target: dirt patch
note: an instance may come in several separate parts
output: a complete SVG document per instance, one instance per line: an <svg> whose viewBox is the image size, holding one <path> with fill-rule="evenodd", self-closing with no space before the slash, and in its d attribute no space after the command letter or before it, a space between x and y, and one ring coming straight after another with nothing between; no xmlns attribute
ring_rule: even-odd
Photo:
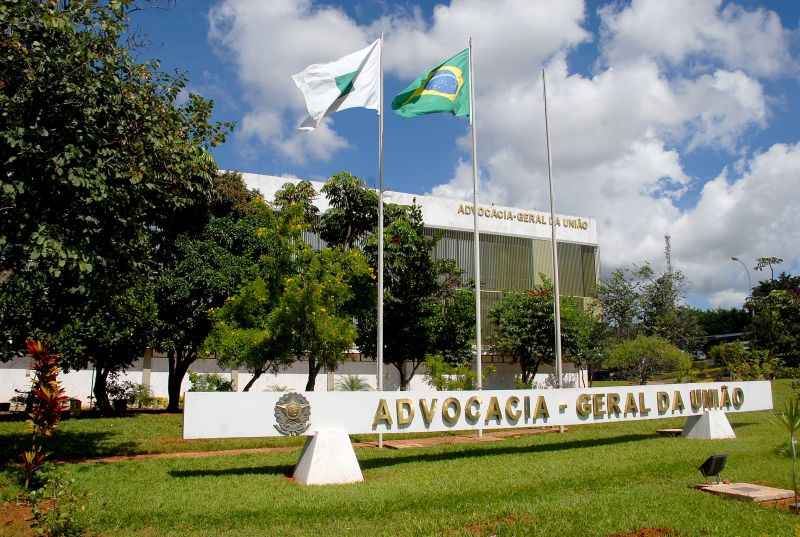
<svg viewBox="0 0 800 537"><path fill-rule="evenodd" d="M32 518L30 506L24 503L10 502L0 503L0 534L9 537L27 537L35 535L30 527L30 522Z"/></svg>
<svg viewBox="0 0 800 537"><path fill-rule="evenodd" d="M609 537L676 537L676 534L674 530L666 528L641 528L632 532L622 533L615 533L608 536Z"/></svg>
<svg viewBox="0 0 800 537"><path fill-rule="evenodd" d="M453 529L445 533L445 535L468 535L472 537L494 537L502 527L518 525L532 525L536 519L532 515L525 513L514 513L491 519L476 522L457 530Z"/></svg>

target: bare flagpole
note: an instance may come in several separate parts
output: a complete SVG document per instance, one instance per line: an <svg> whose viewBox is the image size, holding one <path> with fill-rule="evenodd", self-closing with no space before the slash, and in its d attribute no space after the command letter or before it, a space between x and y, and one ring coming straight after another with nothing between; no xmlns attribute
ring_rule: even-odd
<svg viewBox="0 0 800 537"><path fill-rule="evenodd" d="M555 359L557 382L557 387L562 388L562 362L561 343L560 308L559 275L558 255L556 237L556 221L554 209L554 200L552 176L552 163L550 143L545 70L542 70L545 126L546 136L547 166L550 200L551 238L553 269L554 303L555 347Z"/></svg>
<svg viewBox="0 0 800 537"><path fill-rule="evenodd" d="M384 349L383 332L383 318L384 284L383 276L384 270L384 230L383 207L383 191L384 187L383 174L384 170L383 135L384 128L383 63L383 32L380 39L379 62L380 79L379 86L379 117L378 140L378 166L379 188L378 213L378 273L377 277L378 289L377 324L377 350L376 354L377 370L377 391L383 391L383 354ZM383 435L381 431L378 438L378 447L383 448Z"/></svg>
<svg viewBox="0 0 800 537"><path fill-rule="evenodd" d="M482 390L482 368L481 303L480 263L479 240L478 195L477 137L476 133L474 67L473 63L472 40L470 35L468 45L469 65L470 119L472 150L473 196L474 256L475 296L476 326L476 385L478 390ZM482 437L482 429L478 429L478 435Z"/></svg>

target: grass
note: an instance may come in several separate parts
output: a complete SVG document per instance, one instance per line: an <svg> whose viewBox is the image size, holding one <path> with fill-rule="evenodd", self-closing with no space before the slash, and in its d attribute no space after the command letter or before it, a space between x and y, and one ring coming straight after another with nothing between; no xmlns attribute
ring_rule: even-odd
<svg viewBox="0 0 800 537"><path fill-rule="evenodd" d="M800 519L796 515L699 493L689 487L702 479L695 469L711 453L725 452L730 455L724 478L790 487L790 461L777 451L784 442L784 434L766 412L730 415L738 436L736 440L698 441L655 436L656 428L682 425L678 419L574 427L564 435L537 435L489 444L449 446L402 450L357 449L366 483L323 487L301 487L287 479L300 451L190 459L161 459L101 464L67 464L62 468L88 498L84 517L92 529L104 535L148 537L226 535L235 536L365 535L420 536L602 536L649 527L672 528L677 536L776 537L800 535ZM184 449L158 440L178 435L180 419L175 416L141 416L112 420L76 420L64 423L64 433L103 432L98 450L157 450L160 443L165 450ZM775 382L776 407L781 407L790 390L788 381ZM215 441L207 446L232 446L251 441ZM7 430L14 424L2 423L2 435L15 434Z"/></svg>

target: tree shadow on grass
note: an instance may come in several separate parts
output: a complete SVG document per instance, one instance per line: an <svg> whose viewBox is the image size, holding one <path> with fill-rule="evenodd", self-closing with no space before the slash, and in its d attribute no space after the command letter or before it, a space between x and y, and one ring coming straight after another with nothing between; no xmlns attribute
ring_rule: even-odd
<svg viewBox="0 0 800 537"><path fill-rule="evenodd" d="M588 440L573 440L564 442L521 446L484 446L477 448L464 447L464 449L443 451L432 453L419 453L417 448L411 453L395 456L379 456L359 461L362 470L366 470L386 467L408 463L449 461L459 459L499 455L541 453L573 449L580 449L620 444L656 438L651 434L630 434L620 436ZM220 469L174 470L168 472L171 477L179 478L196 477L210 477L273 474L291 476L295 467L283 464ZM398 453L395 451L386 453Z"/></svg>
<svg viewBox="0 0 800 537"><path fill-rule="evenodd" d="M90 458L118 455L135 454L137 446L134 442L113 441L115 434L110 432L74 432L58 431L49 446L49 460L67 462ZM21 451L30 448L30 433L24 432L21 433L0 434L0 468L19 462Z"/></svg>

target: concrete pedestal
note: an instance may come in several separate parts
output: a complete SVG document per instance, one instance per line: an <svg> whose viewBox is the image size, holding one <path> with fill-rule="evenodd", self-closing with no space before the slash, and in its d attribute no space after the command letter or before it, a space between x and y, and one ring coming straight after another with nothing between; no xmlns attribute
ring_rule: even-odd
<svg viewBox="0 0 800 537"><path fill-rule="evenodd" d="M737 438L723 410L716 410L707 410L701 415L689 416L683 428L682 435L683 437L695 439L728 439Z"/></svg>
<svg viewBox="0 0 800 537"><path fill-rule="evenodd" d="M298 483L305 485L344 484L364 481L363 476L348 434L342 430L319 430L307 440L293 476Z"/></svg>

